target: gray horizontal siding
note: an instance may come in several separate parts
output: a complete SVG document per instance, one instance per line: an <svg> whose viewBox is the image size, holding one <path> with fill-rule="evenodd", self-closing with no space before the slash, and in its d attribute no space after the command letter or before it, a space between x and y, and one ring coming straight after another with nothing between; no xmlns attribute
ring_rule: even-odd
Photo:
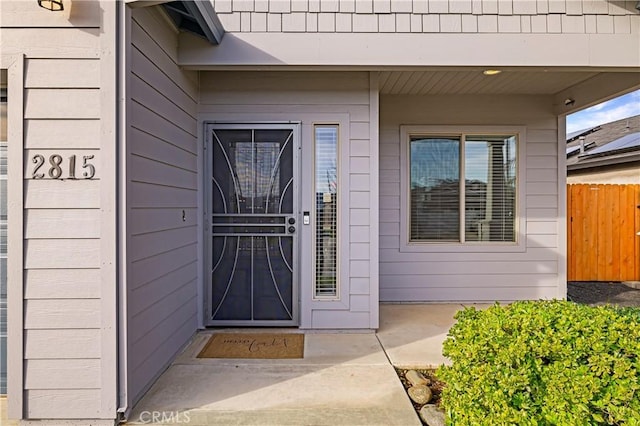
<svg viewBox="0 0 640 426"><path fill-rule="evenodd" d="M341 297L339 301L314 301L312 297L312 274L310 262L301 261L301 323L304 328L371 328L372 312L377 312L377 307L371 307L371 286L370 242L372 229L370 221L372 201L370 194L372 185L370 144L369 87L369 72L202 72L201 77L201 97L199 109L202 118L229 121L302 121L302 140L303 172L313 167L313 123L335 123L336 119L326 117L349 116L344 124L348 129L341 128L340 146L344 149L339 161L345 173L341 175L339 185L342 192L339 223L342 241L340 247L340 278ZM302 227L300 235L302 257L311 258L311 231ZM313 191L309 186L302 189L303 197ZM314 208L310 200L304 211Z"/></svg>
<svg viewBox="0 0 640 426"><path fill-rule="evenodd" d="M482 301L532 299L559 297L558 291L560 268L563 257L559 252L559 229L557 151L557 122L551 108L551 100L541 96L520 96L492 97L490 104L485 96L420 96L382 95L381 100L380 162L380 296L382 301ZM400 180L406 166L401 164L400 149L400 128L402 124L431 125L526 126L526 146L522 146L527 155L518 167L525 167L524 174L526 181L524 211L519 212L524 216L525 240L520 251L507 251L496 245L492 251L488 245L478 252L457 252L453 250L437 252L408 252L401 249L400 222L406 210L400 205Z"/></svg>
<svg viewBox="0 0 640 426"><path fill-rule="evenodd" d="M103 118L110 116L102 110L109 101L99 95L108 79L101 71L110 54L103 49L114 30L110 23L112 9L99 1L73 3L73 13L48 13L30 2L3 0L0 21L2 36L2 53L24 55L24 116L24 163L9 165L23 168L25 182L19 186L24 190L24 295L23 372L17 372L14 377L22 377L22 413L15 411L13 415L22 415L27 419L81 419L116 418L115 407L109 411L110 398L117 390L104 380L110 351L104 347L113 324L108 323L109 314L103 318L101 280L103 276L102 263L110 255L101 251L101 229L103 221L107 221L109 206L102 204L100 178L103 171L100 166ZM66 162L67 155L93 155L98 174L93 181L32 180L32 156L37 154L45 155L60 154ZM15 392L14 407L20 391L18 382L10 392Z"/></svg>
<svg viewBox="0 0 640 426"><path fill-rule="evenodd" d="M198 202L197 183L197 146L196 113L197 86L193 73L184 72L176 65L177 53L177 34L167 26L158 8L132 10L131 47L131 64L129 80L129 110L131 114L127 136L127 275L128 360L129 402L135 403L197 329L197 223L196 214Z"/></svg>
<svg viewBox="0 0 640 426"><path fill-rule="evenodd" d="M24 343L24 403L26 418L101 418L101 339L102 315L100 287L101 254L100 249L100 168L96 162L100 157L100 61L84 49L94 45L95 41L87 42L77 29L55 29L57 37L71 48L77 42L77 48L66 53L69 58L37 59L45 54L34 51L33 57L26 60L25 69L24 238ZM93 155L98 174L92 181L32 180L32 155L61 154L66 161L67 155ZM3 29L3 34L16 31ZM59 403L68 408L61 411Z"/></svg>

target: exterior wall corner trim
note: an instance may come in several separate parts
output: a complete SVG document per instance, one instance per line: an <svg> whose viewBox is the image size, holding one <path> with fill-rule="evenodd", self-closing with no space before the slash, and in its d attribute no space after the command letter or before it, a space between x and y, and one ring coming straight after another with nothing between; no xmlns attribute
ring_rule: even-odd
<svg viewBox="0 0 640 426"><path fill-rule="evenodd" d="M24 322L23 308L24 304L23 241L24 236L23 215L24 196L23 189L23 169L24 123L23 115L24 105L24 54L7 56L0 56L0 67L7 69L9 101L8 106L8 164L16 164L21 166L8 168L8 199L12 201L8 203L8 246L7 307L12 306L7 311L7 344L7 394L12 396L8 400L8 418L22 419L24 414L23 394L24 384L24 334L23 330ZM18 255L11 256L11 252Z"/></svg>

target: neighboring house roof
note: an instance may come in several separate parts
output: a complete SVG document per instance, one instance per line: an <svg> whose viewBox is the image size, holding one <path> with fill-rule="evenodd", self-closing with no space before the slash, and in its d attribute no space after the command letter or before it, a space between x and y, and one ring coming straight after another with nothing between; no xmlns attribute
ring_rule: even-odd
<svg viewBox="0 0 640 426"><path fill-rule="evenodd" d="M592 127L567 134L566 139L568 145L571 141L576 140L581 136L585 136L596 131L600 129L600 126L594 126L596 127Z"/></svg>
<svg viewBox="0 0 640 426"><path fill-rule="evenodd" d="M567 135L567 171L621 164L640 161L640 115L631 117L572 133Z"/></svg>

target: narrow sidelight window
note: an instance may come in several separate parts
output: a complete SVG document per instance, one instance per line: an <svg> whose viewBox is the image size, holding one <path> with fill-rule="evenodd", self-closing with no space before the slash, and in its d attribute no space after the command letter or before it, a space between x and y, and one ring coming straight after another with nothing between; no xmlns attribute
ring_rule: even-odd
<svg viewBox="0 0 640 426"><path fill-rule="evenodd" d="M337 213L338 209L338 129L338 125L317 125L314 130L315 134L315 263L315 298L336 298L338 294L338 255L337 251L338 227Z"/></svg>
<svg viewBox="0 0 640 426"><path fill-rule="evenodd" d="M7 71L3 69L0 72L0 394L6 394L7 376L7 365L6 361L7 357L7 138Z"/></svg>

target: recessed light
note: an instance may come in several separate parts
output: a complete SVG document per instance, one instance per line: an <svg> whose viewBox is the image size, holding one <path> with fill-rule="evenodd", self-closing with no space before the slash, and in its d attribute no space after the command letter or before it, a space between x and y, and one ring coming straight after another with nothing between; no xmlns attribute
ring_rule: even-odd
<svg viewBox="0 0 640 426"><path fill-rule="evenodd" d="M483 74L489 76L500 74L503 71L499 70L493 69L488 69L483 71Z"/></svg>

